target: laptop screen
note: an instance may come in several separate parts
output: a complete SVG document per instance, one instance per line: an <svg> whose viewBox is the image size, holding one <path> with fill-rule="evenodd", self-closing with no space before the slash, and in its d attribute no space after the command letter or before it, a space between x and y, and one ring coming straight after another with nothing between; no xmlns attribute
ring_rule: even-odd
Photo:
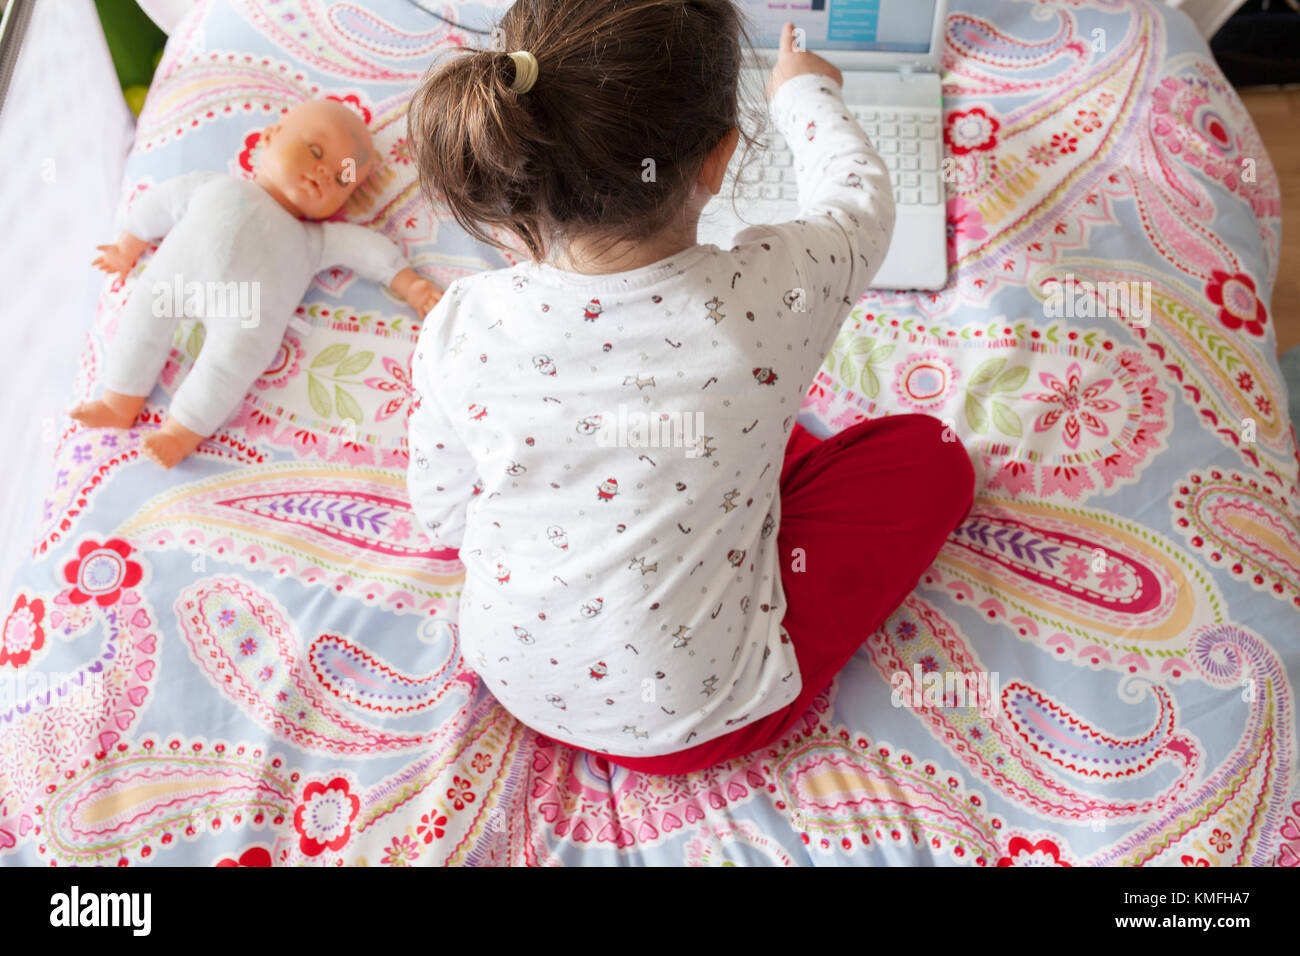
<svg viewBox="0 0 1300 956"><path fill-rule="evenodd" d="M782 24L788 20L805 31L805 45L812 51L847 51L928 54L937 0L743 0L742 5L750 19L755 45L758 49L777 49Z"/></svg>

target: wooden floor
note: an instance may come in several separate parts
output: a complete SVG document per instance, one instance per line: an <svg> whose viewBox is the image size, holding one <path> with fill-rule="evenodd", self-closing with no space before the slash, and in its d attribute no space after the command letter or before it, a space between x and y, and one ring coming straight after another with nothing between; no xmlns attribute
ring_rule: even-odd
<svg viewBox="0 0 1300 956"><path fill-rule="evenodd" d="M1276 327L1279 353L1300 344L1300 89L1290 88L1283 90L1241 90L1240 95L1258 130L1280 179L1283 211L1282 248L1277 282L1273 294L1271 315Z"/></svg>

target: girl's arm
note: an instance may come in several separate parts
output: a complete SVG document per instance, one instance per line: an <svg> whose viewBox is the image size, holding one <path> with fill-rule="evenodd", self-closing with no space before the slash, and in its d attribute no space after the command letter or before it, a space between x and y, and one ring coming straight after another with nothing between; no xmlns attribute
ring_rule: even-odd
<svg viewBox="0 0 1300 956"><path fill-rule="evenodd" d="M736 245L763 242L775 248L778 242L794 267L791 287L774 291L792 311L811 313L809 321L827 331L827 350L844 316L868 286L887 253L896 216L888 169L843 103L839 71L817 55L793 50L793 26L787 23L782 38L782 50L772 76L770 108L774 124L793 152L801 213L799 219L778 225L752 227L736 235Z"/></svg>
<svg viewBox="0 0 1300 956"><path fill-rule="evenodd" d="M441 302L429 316L416 347L412 362L412 411L409 421L410 460L406 481L413 511L427 535L436 546L459 549L463 540L468 506L478 477L474 460L454 428L435 391L430 375L436 331L446 318Z"/></svg>

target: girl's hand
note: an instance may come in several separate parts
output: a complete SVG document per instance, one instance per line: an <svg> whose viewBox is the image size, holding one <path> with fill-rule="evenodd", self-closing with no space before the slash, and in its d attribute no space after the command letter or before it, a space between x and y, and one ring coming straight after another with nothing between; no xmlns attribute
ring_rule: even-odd
<svg viewBox="0 0 1300 956"><path fill-rule="evenodd" d="M423 318L435 307L442 297L443 290L409 268L404 268L394 278L391 284L392 289Z"/></svg>
<svg viewBox="0 0 1300 956"><path fill-rule="evenodd" d="M816 54L806 51L799 52L794 49L794 23L786 22L783 26L779 46L778 58L767 83L767 96L770 101L782 84L795 76L807 74L816 74L826 76L842 86L843 78L842 72L826 60Z"/></svg>
<svg viewBox="0 0 1300 956"><path fill-rule="evenodd" d="M127 233L123 233L116 243L108 245L101 245L96 247L101 254L91 264L109 274L117 274L122 281L130 274L147 243Z"/></svg>

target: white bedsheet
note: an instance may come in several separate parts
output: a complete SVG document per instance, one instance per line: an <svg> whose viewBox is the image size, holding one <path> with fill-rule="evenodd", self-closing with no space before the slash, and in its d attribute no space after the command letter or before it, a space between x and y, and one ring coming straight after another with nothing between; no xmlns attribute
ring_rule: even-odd
<svg viewBox="0 0 1300 956"><path fill-rule="evenodd" d="M6 174L0 177L0 220L8 229L0 261L0 322L4 346L0 356L0 406L3 410L4 461L0 465L0 581L7 581L25 556L44 488L50 483L55 435L68 423L61 418L69 402L82 333L88 327L104 276L91 268L95 245L110 240L125 160L133 135L133 118L125 104L91 0L36 4L0 119L0 155L6 156Z"/></svg>

